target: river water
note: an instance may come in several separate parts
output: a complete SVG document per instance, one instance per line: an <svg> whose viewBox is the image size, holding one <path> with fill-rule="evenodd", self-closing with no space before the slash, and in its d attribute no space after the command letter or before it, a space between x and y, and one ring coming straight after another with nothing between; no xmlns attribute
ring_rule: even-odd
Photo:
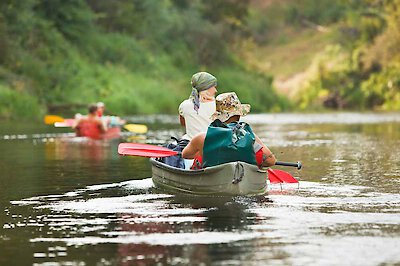
<svg viewBox="0 0 400 266"><path fill-rule="evenodd" d="M148 158L121 156L117 154L117 143L128 141L158 144L182 133L175 116L138 116L129 118L138 123L146 123L150 129L147 135L137 136L125 133L122 139L111 141L89 141L72 137L67 129L58 129L35 123L0 123L0 265L244 265L400 265L400 113L333 113L328 114L282 114L248 115L244 120L252 124L255 132L264 140L280 161L301 161L305 167L300 171L287 167L278 168L289 172L300 180L300 186L270 186L266 195L255 197L206 197L170 194L154 187L151 178L151 170Z"/></svg>

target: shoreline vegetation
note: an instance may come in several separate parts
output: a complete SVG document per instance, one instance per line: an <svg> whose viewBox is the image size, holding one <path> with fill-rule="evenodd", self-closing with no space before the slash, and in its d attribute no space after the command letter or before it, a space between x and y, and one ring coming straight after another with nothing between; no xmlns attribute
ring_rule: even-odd
<svg viewBox="0 0 400 266"><path fill-rule="evenodd" d="M194 72L207 71L217 76L219 93L235 90L243 101L252 105L252 113L292 111L353 110L400 111L400 0L387 0L383 1L361 0L322 1L316 0L282 1L238 0L227 1L195 0L100 1L96 0L31 0L19 1L5 0L0 2L0 120L28 119L39 120L46 114L71 115L77 112L85 113L87 103L104 101L109 113L121 115L164 113L175 114L180 102L190 95L190 78Z"/></svg>

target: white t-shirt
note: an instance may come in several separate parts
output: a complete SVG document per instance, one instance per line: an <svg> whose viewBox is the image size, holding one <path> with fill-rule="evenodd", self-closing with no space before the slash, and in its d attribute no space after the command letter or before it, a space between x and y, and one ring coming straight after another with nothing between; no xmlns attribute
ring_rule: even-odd
<svg viewBox="0 0 400 266"><path fill-rule="evenodd" d="M197 113L194 109L194 105L191 99L187 99L180 104L179 109L179 114L184 117L185 121L186 129L186 134L182 137L190 140L196 135L201 132L206 132L209 125L212 121L211 117L216 111L215 101L207 102L200 102L200 106Z"/></svg>

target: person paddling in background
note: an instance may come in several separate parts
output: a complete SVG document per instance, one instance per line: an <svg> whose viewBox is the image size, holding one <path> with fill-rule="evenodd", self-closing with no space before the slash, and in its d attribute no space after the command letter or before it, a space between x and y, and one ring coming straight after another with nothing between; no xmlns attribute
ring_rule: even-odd
<svg viewBox="0 0 400 266"><path fill-rule="evenodd" d="M214 120L209 126L207 132L203 132L196 135L192 139L182 152L182 157L186 159L195 159L192 169L198 169L236 161L241 161L256 165L260 168L271 166L275 164L276 160L274 155L269 149L253 132L250 126L244 122L239 122L241 116L246 115L250 110L250 105L246 104L242 104L237 96L234 92L220 94L216 98L216 111L212 116Z"/></svg>
<svg viewBox="0 0 400 266"><path fill-rule="evenodd" d="M105 104L102 102L97 102L96 104L97 108L97 112L96 112L98 117L102 117L104 113L105 108Z"/></svg>
<svg viewBox="0 0 400 266"><path fill-rule="evenodd" d="M104 123L108 126L106 127L118 127L123 125L127 122L126 121L117 116L104 116L105 106L106 105L102 102L98 102L96 103L97 109L97 116L102 119L103 123Z"/></svg>
<svg viewBox="0 0 400 266"><path fill-rule="evenodd" d="M103 122L98 116L98 108L96 104L91 104L88 108L88 115L85 116L81 116L76 122L76 124L72 127L75 129L77 137L78 136L83 136L90 137L94 139L99 139L101 136L107 129L106 125Z"/></svg>
<svg viewBox="0 0 400 266"><path fill-rule="evenodd" d="M216 87L217 85L217 78L206 72L198 72L192 76L191 82L192 90L190 97L181 103L179 107L180 123L185 129L186 134L181 138L189 140L193 138L197 134L201 132L206 132L209 124L212 123L211 116L215 111L215 95L217 91Z"/></svg>

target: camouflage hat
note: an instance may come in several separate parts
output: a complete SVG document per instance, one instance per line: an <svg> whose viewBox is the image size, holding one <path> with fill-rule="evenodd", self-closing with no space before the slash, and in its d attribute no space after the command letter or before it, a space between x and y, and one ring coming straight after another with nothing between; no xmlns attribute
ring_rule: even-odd
<svg viewBox="0 0 400 266"><path fill-rule="evenodd" d="M231 117L235 115L245 116L249 113L251 106L248 104L241 104L241 103L238 97L235 92L229 92L227 93L219 94L216 98L216 112L212 115L211 119L213 120L218 119L222 122L225 122L227 120Z"/></svg>

